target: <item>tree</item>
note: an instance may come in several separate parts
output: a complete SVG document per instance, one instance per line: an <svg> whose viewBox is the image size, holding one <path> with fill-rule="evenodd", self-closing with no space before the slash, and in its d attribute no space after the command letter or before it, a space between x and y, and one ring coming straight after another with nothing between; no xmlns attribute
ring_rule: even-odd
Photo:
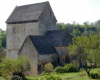
<svg viewBox="0 0 100 80"><path fill-rule="evenodd" d="M0 32L0 47L5 48L6 48L6 32L2 30Z"/></svg>
<svg viewBox="0 0 100 80"><path fill-rule="evenodd" d="M95 25L98 27L100 27L100 20L99 20L95 22Z"/></svg>
<svg viewBox="0 0 100 80"><path fill-rule="evenodd" d="M89 53L93 54L92 57L93 62L96 64L98 64L100 61L100 53L99 55L100 51L100 35L95 35L90 37L91 41L91 45L90 49L91 47L91 52Z"/></svg>
<svg viewBox="0 0 100 80"><path fill-rule="evenodd" d="M6 58L6 53L4 49L2 48L0 48L0 63L5 56Z"/></svg>
<svg viewBox="0 0 100 80"><path fill-rule="evenodd" d="M57 26L57 30L62 30L62 27L60 23L58 23Z"/></svg>
<svg viewBox="0 0 100 80"><path fill-rule="evenodd" d="M77 60L78 62L79 60L80 65L82 62L83 64L85 60L86 65L81 64L85 67L84 68L89 76L90 72L90 71L92 67L92 63L96 63L96 64L100 62L100 53L99 55L100 49L100 36L98 35L94 35L89 37L87 36L80 36L73 38L73 44L68 46L70 47L69 48L70 52L69 51L70 56L73 55L75 55ZM87 65L89 62L90 66Z"/></svg>
<svg viewBox="0 0 100 80"><path fill-rule="evenodd" d="M46 72L52 72L54 69L54 65L53 67L52 63L47 63L46 65L45 63L44 70Z"/></svg>
<svg viewBox="0 0 100 80"><path fill-rule="evenodd" d="M2 30L0 30L0 63L2 61L2 57L3 59L6 55L5 49L6 47L6 32Z"/></svg>
<svg viewBox="0 0 100 80"><path fill-rule="evenodd" d="M77 29L73 29L73 35L76 36L81 36L81 34L79 30Z"/></svg>
<svg viewBox="0 0 100 80"><path fill-rule="evenodd" d="M88 22L84 22L81 26L81 24L75 23L75 21L73 21L73 24L67 23L68 24L61 23L57 23L57 29L60 30L66 29L68 32L76 36L79 36L84 35L89 36L100 33L100 20L96 21L95 23L91 23L87 21Z"/></svg>

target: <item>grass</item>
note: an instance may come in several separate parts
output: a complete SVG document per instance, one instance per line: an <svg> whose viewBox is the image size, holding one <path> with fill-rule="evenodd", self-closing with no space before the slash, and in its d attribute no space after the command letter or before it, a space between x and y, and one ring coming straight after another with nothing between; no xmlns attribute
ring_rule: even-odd
<svg viewBox="0 0 100 80"><path fill-rule="evenodd" d="M62 79L63 80L93 80L95 79L90 79L87 74L84 70L80 70L80 72L76 72L68 73L57 73L53 74L52 72L52 74L56 76L60 76ZM44 77L40 75L38 76L33 76L35 77L31 76L28 76L27 79L30 80L37 80L41 78L42 77ZM91 69L90 73L91 72L92 73L100 73L100 68L94 68L96 69ZM49 76L49 75L48 74L48 76Z"/></svg>
<svg viewBox="0 0 100 80"><path fill-rule="evenodd" d="M4 80L1 76L0 79L0 80Z"/></svg>
<svg viewBox="0 0 100 80"><path fill-rule="evenodd" d="M90 79L87 74L84 70L80 70L80 72L76 72L68 73L52 73L52 75L59 76L63 79L61 80L93 80L95 79ZM41 75L37 75L39 76L28 76L27 79L30 80L38 80L42 77L44 76ZM94 73L100 73L100 68L94 68L96 69L91 69L91 71L89 72ZM4 80L1 76L0 79L0 80ZM49 76L49 75L48 74L48 76Z"/></svg>
<svg viewBox="0 0 100 80"><path fill-rule="evenodd" d="M91 69L90 73L100 73L100 68L93 68L95 69Z"/></svg>

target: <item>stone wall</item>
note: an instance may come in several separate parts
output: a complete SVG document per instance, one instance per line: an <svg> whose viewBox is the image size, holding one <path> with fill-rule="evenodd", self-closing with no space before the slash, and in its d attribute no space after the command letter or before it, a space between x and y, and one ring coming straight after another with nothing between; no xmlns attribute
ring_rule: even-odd
<svg viewBox="0 0 100 80"><path fill-rule="evenodd" d="M53 12L50 6L51 5L46 5L44 9L39 18L39 21L35 22L21 23L11 24L7 24L7 56L9 56L15 58L18 56L18 54L17 56L18 51L23 43L25 39L28 35L36 35L34 36L39 35L44 35L47 30L56 30L56 22L57 22Z"/></svg>
<svg viewBox="0 0 100 80"><path fill-rule="evenodd" d="M57 52L58 52L60 56L64 55L68 55L68 50L66 46L56 46L55 48Z"/></svg>
<svg viewBox="0 0 100 80"><path fill-rule="evenodd" d="M7 45L6 43L7 47L7 56L9 56L13 58L17 58L18 56L18 52L19 50L19 55L24 55L28 57L30 61L31 67L31 72L29 72L29 75L36 75L38 74L37 67L38 69L37 65L44 63L53 62L57 62L58 58L57 54L45 54L44 52L44 55L38 55L38 54L34 46L31 41L27 36L29 35L33 35L35 36L39 35L37 36L45 35L45 33L49 30L56 30L56 22L57 22L54 14L50 6L51 5L46 5L44 9L39 18L39 21L35 22L20 23L12 24L7 24ZM23 46L22 48L20 47ZM27 37L27 40L26 38Z"/></svg>
<svg viewBox="0 0 100 80"><path fill-rule="evenodd" d="M57 61L57 53L53 53L55 54L43 54L39 55L39 61L38 59L39 63L37 64L41 64L43 62L47 63L50 62Z"/></svg>
<svg viewBox="0 0 100 80"><path fill-rule="evenodd" d="M41 65L41 73L44 69L44 66L45 64L50 62L51 63L55 63L55 65L58 61L58 54L56 53L52 54L43 54L39 55L38 64L39 65Z"/></svg>
<svg viewBox="0 0 100 80"><path fill-rule="evenodd" d="M22 45L24 41L28 35L40 35L39 30L39 22L30 22L32 23L28 23L14 24L7 24L7 56L9 56L15 58L18 56L18 54L17 56L18 51Z"/></svg>
<svg viewBox="0 0 100 80"><path fill-rule="evenodd" d="M38 54L34 46L29 38L27 36L27 38L24 43L23 46L19 51L18 55L24 55L28 57L31 65L30 67L31 69L29 73L27 74L30 75L37 75L38 73L37 69L38 59Z"/></svg>
<svg viewBox="0 0 100 80"><path fill-rule="evenodd" d="M60 59L60 63L61 65L65 65L66 61L64 60L69 59L69 55L68 57L69 53L68 50L66 46L56 46L55 48L58 53L59 59Z"/></svg>
<svg viewBox="0 0 100 80"><path fill-rule="evenodd" d="M40 17L39 22L39 26L41 35L43 35L47 32L45 31L52 30L56 30L56 22L57 22L54 14L50 6L51 5L47 5L44 9Z"/></svg>

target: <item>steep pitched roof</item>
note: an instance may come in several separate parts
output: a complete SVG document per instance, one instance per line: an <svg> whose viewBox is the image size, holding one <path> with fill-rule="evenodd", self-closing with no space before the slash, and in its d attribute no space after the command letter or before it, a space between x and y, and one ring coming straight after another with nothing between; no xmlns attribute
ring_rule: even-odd
<svg viewBox="0 0 100 80"><path fill-rule="evenodd" d="M39 16L40 16L43 10L46 5L49 5L49 2L44 2L40 3L28 5L20 6L15 7L14 11L12 13L7 20L6 23L13 23L24 22L28 22L35 21L39 20Z"/></svg>
<svg viewBox="0 0 100 80"><path fill-rule="evenodd" d="M56 51L54 47L47 41L49 41L47 37L45 36L29 36L29 37L37 50L39 54L49 54L56 53Z"/></svg>
<svg viewBox="0 0 100 80"><path fill-rule="evenodd" d="M68 30L53 30L51 31L47 31L45 35L46 36L49 38L49 43L53 45L54 46L67 46L72 43L72 37L69 33L69 32L66 31Z"/></svg>
<svg viewBox="0 0 100 80"><path fill-rule="evenodd" d="M29 36L29 37L36 48L39 54L48 54L57 53L54 47L55 46L67 46L72 43L72 36L65 30L54 30L52 31L46 31L48 32L44 35L46 36Z"/></svg>

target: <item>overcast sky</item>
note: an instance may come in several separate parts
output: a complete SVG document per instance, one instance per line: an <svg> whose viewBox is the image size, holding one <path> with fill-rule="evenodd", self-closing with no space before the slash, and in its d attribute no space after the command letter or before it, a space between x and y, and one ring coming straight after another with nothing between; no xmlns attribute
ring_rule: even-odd
<svg viewBox="0 0 100 80"><path fill-rule="evenodd" d="M56 17L59 23L60 22L69 23L73 23L74 20L77 23L81 24L86 21L93 22L94 22L100 19L100 0L48 0L50 3ZM0 28L4 30L6 30L6 24L5 22L10 15L13 10L16 6L31 4L41 2L48 1L46 0L0 0Z"/></svg>

